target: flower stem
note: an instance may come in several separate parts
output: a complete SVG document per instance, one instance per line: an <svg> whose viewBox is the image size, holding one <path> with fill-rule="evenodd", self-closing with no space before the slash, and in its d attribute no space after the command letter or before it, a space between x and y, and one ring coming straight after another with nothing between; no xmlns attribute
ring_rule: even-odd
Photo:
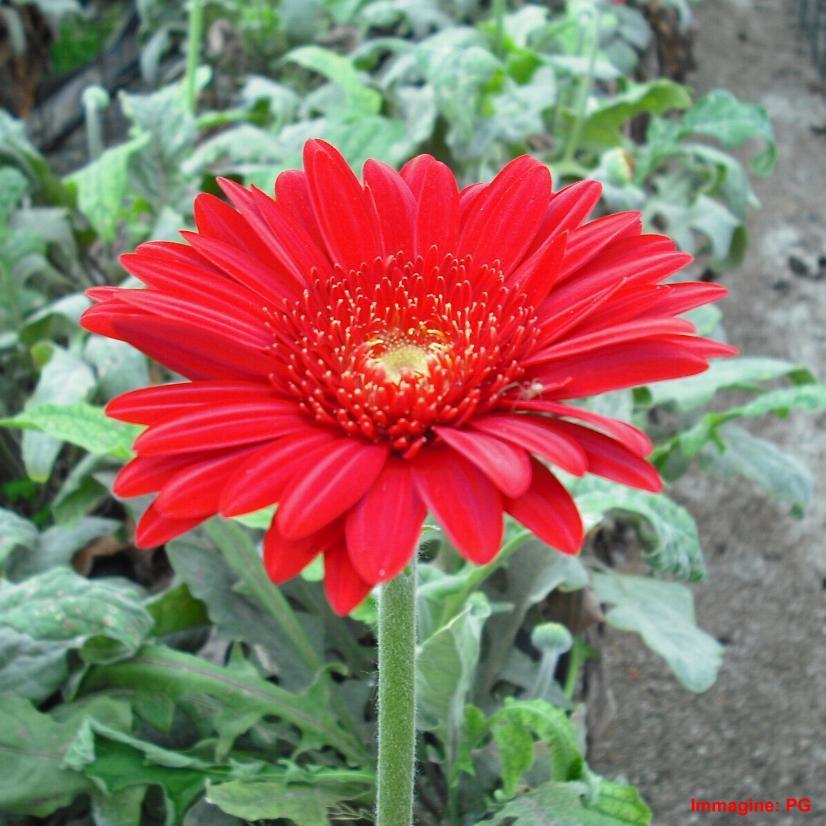
<svg viewBox="0 0 826 826"><path fill-rule="evenodd" d="M376 826L411 826L413 815L413 785L415 769L415 727L416 561L414 557L408 569L382 586L379 599L378 642L378 758Z"/></svg>
<svg viewBox="0 0 826 826"><path fill-rule="evenodd" d="M197 73L203 30L204 17L203 12L203 0L190 0L186 57L185 90L187 110L194 113L196 108L197 86Z"/></svg>
<svg viewBox="0 0 826 826"><path fill-rule="evenodd" d="M588 54L589 60L586 74L582 76L577 94L576 107L574 122L567 139L561 163L566 165L571 163L579 146L586 117L588 101L593 90L594 85L597 55L599 51L600 29L600 16L597 8L592 8L589 13L590 19L586 25L590 23L589 31L590 39L588 47Z"/></svg>

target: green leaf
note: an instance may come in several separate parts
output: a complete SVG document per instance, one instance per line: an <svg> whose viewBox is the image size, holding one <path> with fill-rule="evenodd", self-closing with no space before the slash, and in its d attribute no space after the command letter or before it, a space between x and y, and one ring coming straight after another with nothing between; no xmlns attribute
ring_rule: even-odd
<svg viewBox="0 0 826 826"><path fill-rule="evenodd" d="M814 488L814 481L811 473L805 465L770 442L755 436L734 424L726 424L719 432L723 447L709 445L700 458L704 469L724 478L740 475L750 479L765 489L773 499L790 504L793 515L801 516L811 501Z"/></svg>
<svg viewBox="0 0 826 826"><path fill-rule="evenodd" d="M151 384L146 358L141 352L125 342L93 335L88 338L84 350L84 358L93 365L97 372L99 391L104 399L108 400L123 393Z"/></svg>
<svg viewBox="0 0 826 826"><path fill-rule="evenodd" d="M206 605L191 594L185 583L168 589L147 602L146 607L154 621L153 636L158 637L195 627L209 625L209 617Z"/></svg>
<svg viewBox="0 0 826 826"><path fill-rule="evenodd" d="M140 739L94 718L86 718L64 754L63 765L85 775L103 792L108 795L121 793L128 789L139 788L155 785L161 787L167 806L167 823L180 823L185 811L197 796L202 793L209 778L220 779L230 775L230 767L211 764L182 751L168 749Z"/></svg>
<svg viewBox="0 0 826 826"><path fill-rule="evenodd" d="M381 93L366 86L361 80L358 73L350 59L320 46L309 45L293 49L285 55L284 60L296 63L323 76L340 88L344 98L344 104L347 110L357 115L378 114L381 107Z"/></svg>
<svg viewBox="0 0 826 826"><path fill-rule="evenodd" d="M18 170L13 167L3 166L0 170L0 227L5 224L22 197L28 191L29 185L27 178Z"/></svg>
<svg viewBox="0 0 826 826"><path fill-rule="evenodd" d="M588 528L601 522L608 513L618 512L634 525L640 539L647 551L646 560L654 570L692 581L702 581L705 576L705 566L695 520L688 511L663 494L653 494L618 485L593 477L589 477L574 485L576 503Z"/></svg>
<svg viewBox="0 0 826 826"><path fill-rule="evenodd" d="M38 537L36 544L28 553L17 552L9 562L8 569L8 578L12 580L20 580L59 566L68 566L76 553L94 539L112 534L121 527L121 523L115 520L98 517L83 517L67 525L56 525L49 528Z"/></svg>
<svg viewBox="0 0 826 826"><path fill-rule="evenodd" d="M64 766L65 753L87 719L97 719L119 729L128 728L130 721L129 707L125 703L106 697L95 698L90 701L60 707L60 718L38 712L26 699L7 695L0 703L0 811L46 817L59 808L68 805L77 795L96 791L93 783L83 775Z"/></svg>
<svg viewBox="0 0 826 826"><path fill-rule="evenodd" d="M553 782L547 783L510 801L491 819L485 819L479 823L488 826L598 826L648 826L651 822L651 813L635 788L598 779L596 786L582 782L559 783Z"/></svg>
<svg viewBox="0 0 826 826"><path fill-rule="evenodd" d="M206 800L225 812L247 820L270 820L284 818L292 821L298 826L327 826L329 807L342 800L352 800L369 793L372 785L372 775L364 771L344 770L332 770L320 768L312 771L294 770L281 777L263 777L242 778L219 784L209 783Z"/></svg>
<svg viewBox="0 0 826 826"><path fill-rule="evenodd" d="M207 526L210 537L221 542L222 551L190 534L169 544L167 549L173 568L197 598L203 601L221 637L261 646L275 662L281 682L288 690L304 689L313 681L324 660L308 641L285 597L266 577L260 557L243 530L234 525L215 522Z"/></svg>
<svg viewBox="0 0 826 826"><path fill-rule="evenodd" d="M10 510L0 509L0 571L2 571L7 561L15 550L30 551L37 546L38 539L38 532L36 526L27 520Z"/></svg>
<svg viewBox="0 0 826 826"><path fill-rule="evenodd" d="M722 661L722 646L712 637L698 628L695 623L693 601L691 591L679 584L643 577L606 573L593 574L593 585L600 601L614 606L606 613L606 622L617 629L639 633L650 649L664 658L681 683L692 692L704 692L713 685Z"/></svg>
<svg viewBox="0 0 826 826"><path fill-rule="evenodd" d="M49 344L49 358L42 370L36 387L25 408L15 419L28 416L30 411L46 405L65 405L83 401L95 385L95 378L89 366L78 357L62 348ZM36 481L45 481L49 476L63 441L57 433L25 433L22 442L23 459L29 476Z"/></svg>
<svg viewBox="0 0 826 826"><path fill-rule="evenodd" d="M682 131L686 134L702 135L715 138L728 148L739 146L746 141L753 138L763 141L767 145L752 161L752 169L759 174L769 174L775 166L777 153L772 126L767 111L763 106L739 101L730 91L719 89L710 91L685 114L682 124Z"/></svg>
<svg viewBox="0 0 826 826"><path fill-rule="evenodd" d="M14 585L0 582L0 627L10 627L37 640L63 642L67 648L79 648L82 657L89 663L108 663L132 655L141 645L151 629L152 620L141 603L139 589L125 581L86 579L67 569L56 568Z"/></svg>
<svg viewBox="0 0 826 826"><path fill-rule="evenodd" d="M149 136L144 134L124 143L104 151L99 158L69 176L65 181L77 186L77 206L89 221L95 231L102 240L110 242L115 240L120 220L124 210L124 202L129 191L128 165L130 157L148 143Z"/></svg>
<svg viewBox="0 0 826 826"><path fill-rule="evenodd" d="M550 593L558 588L577 590L585 587L589 578L579 558L563 554L534 539L530 539L522 545L509 562L506 571L506 587L503 593L491 593L491 599L511 604L510 611L497 613L488 621L485 630L487 652L476 688L476 696L481 704L491 690L513 646L514 641L530 608L547 597Z"/></svg>
<svg viewBox="0 0 826 826"><path fill-rule="evenodd" d="M312 748L330 745L357 762L367 760L366 746L342 729L330 710L326 685L318 682L302 694L291 693L251 673L250 666L233 662L227 666L219 666L197 657L162 646L148 645L131 661L92 669L82 687L88 691L116 688L120 690L163 693L178 701L185 697L201 696L200 713L206 715L204 720L219 736L217 750L220 756L226 754L236 738L265 716L279 717L297 727L303 733L302 748Z"/></svg>
<svg viewBox="0 0 826 826"><path fill-rule="evenodd" d="M523 734L533 732L548 746L550 757L550 779L560 781L580 779L584 768L584 762L577 739L576 732L567 714L562 710L541 699L519 700L507 698L504 705L490 719L491 727L500 750L505 793L511 797L516 790L521 774L532 766L534 761L533 739L530 737L530 750Z"/></svg>
<svg viewBox="0 0 826 826"><path fill-rule="evenodd" d="M457 757L465 704L473 685L479 654L482 627L490 612L488 601L481 593L473 593L467 602L463 611L421 644L416 663L416 682L418 727L425 730L435 730L445 745L450 768Z"/></svg>
<svg viewBox="0 0 826 826"><path fill-rule="evenodd" d="M64 684L68 673L68 667L66 659L67 647L64 643L51 640L37 640L27 634L7 626L0 625L0 694L11 693L38 703L45 700Z"/></svg>
<svg viewBox="0 0 826 826"><path fill-rule="evenodd" d="M108 455L118 459L126 460L132 457L132 443L142 430L139 426L118 422L107 417L102 408L83 403L71 404L55 404L45 403L30 406L12 418L0 419L0 426L39 431L56 439L74 444L96 455Z"/></svg>
<svg viewBox="0 0 826 826"><path fill-rule="evenodd" d="M583 145L595 151L622 145L624 141L620 130L629 119L641 113L656 114L675 109L685 109L691 105L691 99L686 87L667 79L662 78L654 81L630 85L628 89L597 103L595 110L586 118L582 133Z"/></svg>

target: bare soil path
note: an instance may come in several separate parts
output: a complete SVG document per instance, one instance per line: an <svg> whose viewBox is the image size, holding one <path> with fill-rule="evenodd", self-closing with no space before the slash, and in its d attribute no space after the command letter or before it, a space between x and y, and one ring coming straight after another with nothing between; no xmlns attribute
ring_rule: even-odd
<svg viewBox="0 0 826 826"><path fill-rule="evenodd" d="M637 638L611 631L606 645L607 675L618 704L617 717L594 746L591 763L609 777L623 771L641 788L654 811L654 823L667 826L710 822L756 826L826 823L826 417L799 413L784 421L758 422L753 430L804 460L816 477L815 500L803 520L795 520L746 481L717 482L691 474L676 487L676 495L697 517L708 564L708 580L695 591L698 622L727 646L719 682L703 696L685 692ZM826 87L815 71L797 26L797 0L706 0L696 9L696 73L689 79L699 94L718 86L766 106L774 122L781 154L775 175L755 185L763 207L750 216L751 245L745 265L724 278L732 293L723 308L728 337L748 355L769 355L800 361L826 380ZM784 806L788 797L811 797L813 808L809 814L700 815L690 813L690 799L773 800Z"/></svg>

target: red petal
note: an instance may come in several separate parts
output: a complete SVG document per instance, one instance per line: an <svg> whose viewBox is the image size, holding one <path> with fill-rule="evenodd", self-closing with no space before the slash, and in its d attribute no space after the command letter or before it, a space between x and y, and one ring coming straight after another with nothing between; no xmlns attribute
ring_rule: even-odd
<svg viewBox="0 0 826 826"><path fill-rule="evenodd" d="M275 399L272 388L269 384L234 381L198 381L154 386L131 391L112 399L104 409L108 416L123 421L141 424L152 424L185 412L193 412L200 408L237 402L240 398Z"/></svg>
<svg viewBox="0 0 826 826"><path fill-rule="evenodd" d="M413 255L413 237L416 203L410 188L397 172L388 165L370 158L364 165L363 176L378 216L383 249L385 255L395 255L400 252L409 257Z"/></svg>
<svg viewBox="0 0 826 826"><path fill-rule="evenodd" d="M325 254L301 223L291 216L281 202L277 203L263 192L252 186L249 191L237 183L218 177L217 182L265 241L269 250L268 257L273 255L296 282L305 285L313 267L323 272L329 269L331 265Z"/></svg>
<svg viewBox="0 0 826 826"><path fill-rule="evenodd" d="M387 448L345 438L332 443L306 472L294 480L293 485L283 498L277 514L279 529L286 538L296 539L309 535L344 513L364 495L380 474L387 457Z"/></svg>
<svg viewBox="0 0 826 826"><path fill-rule="evenodd" d="M421 155L409 162L402 170L402 177L407 181L417 201L415 223L414 251L416 255L426 256L431 247L436 246L441 253L453 252L456 248L459 225L459 213L458 190L454 175L447 166L428 155Z"/></svg>
<svg viewBox="0 0 826 826"><path fill-rule="evenodd" d="M223 335L214 333L196 325L173 320L141 315L112 318L112 325L117 337L128 342L151 358L180 374L193 380L226 379L254 380L268 376L273 370L273 360L266 352L238 344Z"/></svg>
<svg viewBox="0 0 826 826"><path fill-rule="evenodd" d="M538 461L532 460L533 470L531 487L525 494L517 499L509 499L505 501L505 510L542 541L563 553L574 554L580 550L583 537L583 526L580 514L570 494L550 471Z"/></svg>
<svg viewBox="0 0 826 826"><path fill-rule="evenodd" d="M566 254L566 259L562 275L563 279L570 275L593 259L614 240L630 235L639 236L642 226L640 213L632 211L608 215L594 220L570 233Z"/></svg>
<svg viewBox="0 0 826 826"><path fill-rule="evenodd" d="M476 200L462 228L458 246L460 258L470 253L477 266L491 263L497 259L501 262L502 270L507 274L518 264L530 246L543 219L551 192L551 177L547 167L526 154L510 162L501 170Z"/></svg>
<svg viewBox="0 0 826 826"><path fill-rule="evenodd" d="M252 452L261 451L260 446L236 450L211 458L193 463L178 472L169 480L165 482L154 504L157 509L166 516L182 519L202 515L212 515L218 512L219 501L228 476L239 462L244 462Z"/></svg>
<svg viewBox="0 0 826 826"><path fill-rule="evenodd" d="M504 442L494 436L479 432L458 429L446 426L434 428L435 432L444 440L447 445L477 466L507 496L518 497L529 487L531 475L529 458L524 449Z"/></svg>
<svg viewBox="0 0 826 826"><path fill-rule="evenodd" d="M295 299L300 293L300 286L292 275L286 272L270 251L262 260L222 240L182 230L181 235L200 253L238 283L260 296L263 303L278 299Z"/></svg>
<svg viewBox="0 0 826 826"><path fill-rule="evenodd" d="M684 346L655 339L645 339L639 341L627 342L604 350L596 361L591 354L575 356L543 365L527 378L546 384L566 383L563 388L553 394L553 398L570 399L593 395L598 393L696 374L708 369L708 362L689 352Z"/></svg>
<svg viewBox="0 0 826 826"><path fill-rule="evenodd" d="M298 409L294 403L275 400L254 400L244 403L229 404L185 414L151 427L142 433L135 442L135 450L142 454L176 454L266 441L304 429L308 426L308 420Z"/></svg>
<svg viewBox="0 0 826 826"><path fill-rule="evenodd" d="M376 583L392 579L404 568L417 548L426 509L415 492L407 462L390 457L378 478L365 495L349 512L346 523L346 542L350 560L361 578L367 582Z"/></svg>
<svg viewBox="0 0 826 826"><path fill-rule="evenodd" d="M341 526L339 522L334 522L312 535L296 540L286 539L279 531L276 519L274 518L264 537L264 547L263 562L269 578L276 584L281 584L296 576L321 552L335 542L341 543Z"/></svg>
<svg viewBox="0 0 826 826"><path fill-rule="evenodd" d="M116 300L128 306L135 307L157 317L173 319L199 327L204 326L216 333L220 333L239 344L253 349L264 350L272 341L272 336L266 329L259 318L255 322L241 314L233 312L233 308L211 301L208 295L195 301L184 298L177 294L167 294L151 289L121 289Z"/></svg>
<svg viewBox="0 0 826 826"><path fill-rule="evenodd" d="M117 474L113 487L113 491L117 497L126 498L144 495L158 491L164 483L173 478L176 473L191 463L191 457L181 456L165 456L136 457L126 464Z"/></svg>
<svg viewBox="0 0 826 826"><path fill-rule="evenodd" d="M259 261L270 261L271 251L262 236L260 217L254 230L248 218L259 218L252 213L242 214L226 202L211 194L201 193L194 200L194 218L199 234L227 243L251 255ZM243 189L240 184L235 184L239 189Z"/></svg>
<svg viewBox="0 0 826 826"><path fill-rule="evenodd" d="M351 562L345 544L341 542L333 545L324 552L324 589L331 606L336 614L343 617L351 612L367 597L373 586L368 582L361 578Z"/></svg>
<svg viewBox="0 0 826 826"><path fill-rule="evenodd" d="M512 401L512 410L527 410L553 414L557 416L579 419L594 425L604 430L622 442L630 449L641 456L647 456L653 448L653 444L645 433L632 425L619 420L601 415L586 409L565 404L541 399L527 400L517 400Z"/></svg>
<svg viewBox="0 0 826 826"><path fill-rule="evenodd" d="M411 463L416 488L430 511L437 519L451 542L464 557L477 564L486 564L495 556L501 545L503 528L501 496L491 482L473 465L457 454L441 448L428 448L421 452Z"/></svg>
<svg viewBox="0 0 826 826"><path fill-rule="evenodd" d="M534 247L567 231L576 229L588 216L600 199L603 185L593 180L583 180L570 185L553 194L545 212L543 221L537 233Z"/></svg>
<svg viewBox="0 0 826 826"><path fill-rule="evenodd" d="M560 275L564 259L567 240L567 232L550 239L541 246L525 261L518 268L508 279L508 286L519 289L526 294L528 303L536 307L545 299L556 283Z"/></svg>
<svg viewBox="0 0 826 826"><path fill-rule="evenodd" d="M160 546L185 533L204 521L205 516L183 519L169 518L159 513L153 502L141 517L136 528L135 543L137 547L146 549Z"/></svg>
<svg viewBox="0 0 826 826"><path fill-rule="evenodd" d="M285 170L277 176L275 184L276 201L283 213L293 224L301 227L312 240L316 248L322 252L326 249L322 233L315 216L306 173L300 170Z"/></svg>
<svg viewBox="0 0 826 826"><path fill-rule="evenodd" d="M662 490L662 481L653 466L616 440L586 427L569 422L556 420L553 427L567 434L581 445L587 456L589 472L629 486L655 492Z"/></svg>
<svg viewBox="0 0 826 826"><path fill-rule="evenodd" d="M345 160L335 148L322 140L310 140L304 146L304 160L314 212L332 259L346 268L357 268L363 263L371 263L381 252L376 215L369 198Z"/></svg>
<svg viewBox="0 0 826 826"><path fill-rule="evenodd" d="M523 363L527 365L540 364L590 352L594 359L599 359L599 354L594 351L631 341L637 341L648 338L673 334L691 333L695 331L694 325L685 319L673 318L636 320L577 336L567 338L531 355Z"/></svg>
<svg viewBox="0 0 826 826"><path fill-rule="evenodd" d="M522 415L492 414L473 419L470 425L474 428L522 446L530 452L539 456L573 474L581 476L587 471L587 463L585 455L577 442L549 428L548 420L537 417Z"/></svg>
<svg viewBox="0 0 826 826"><path fill-rule="evenodd" d="M240 465L228 478L221 496L219 509L221 514L229 517L258 510L279 501L290 481L320 453L325 451L334 438L329 432L309 428L288 436L262 448Z"/></svg>

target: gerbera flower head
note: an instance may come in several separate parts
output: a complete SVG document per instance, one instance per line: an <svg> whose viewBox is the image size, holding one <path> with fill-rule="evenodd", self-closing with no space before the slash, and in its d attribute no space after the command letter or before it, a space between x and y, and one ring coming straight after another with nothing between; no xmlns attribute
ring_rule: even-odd
<svg viewBox="0 0 826 826"><path fill-rule="evenodd" d="M326 592L334 610L346 614L376 585L404 569L416 547L427 511L433 515L459 552L474 563L488 563L500 549L505 511L558 551L576 553L584 532L576 506L553 472L592 473L645 490L660 490L660 478L645 460L651 441L637 428L569 403L572 399L704 371L709 357L732 354L734 348L696 336L692 324L677 315L725 295L724 287L703 283L660 283L691 260L664 236L643 234L639 213L627 212L586 221L601 195L599 183L584 180L553 193L548 168L528 155L515 159L490 182L459 189L449 168L427 155L418 156L398 173L381 162L367 161L360 182L337 151L324 141L310 140L304 148L304 171L286 171L277 178L274 197L228 180L218 181L229 202L204 193L195 200L196 232L182 232L186 243L149 242L121 259L147 289L96 288L82 323L90 331L128 342L187 380L126 393L107 405L109 416L148 426L135 442L136 457L119 473L114 491L124 497L159 492L137 527L137 544L157 547L216 513L232 517L279 503L264 542L264 566L275 583L294 577L318 554L324 554Z"/></svg>

